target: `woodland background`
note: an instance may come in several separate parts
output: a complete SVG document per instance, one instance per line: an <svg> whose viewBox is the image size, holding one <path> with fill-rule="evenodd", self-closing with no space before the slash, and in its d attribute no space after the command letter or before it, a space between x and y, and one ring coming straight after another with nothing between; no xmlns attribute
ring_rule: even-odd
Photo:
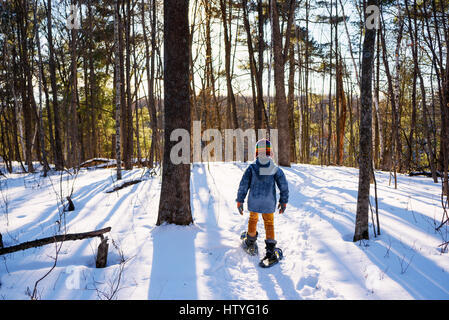
<svg viewBox="0 0 449 320"><path fill-rule="evenodd" d="M116 7L114 1L45 1L16 0L1 2L0 59L1 155L10 170L12 161L19 161L24 171L33 172L33 160L58 168L79 166L85 160L97 157L115 158L115 49L118 53L120 72L120 100L121 152L125 167L129 169L134 161L150 166L161 161L163 131L163 35L162 2L119 0ZM273 93L278 81L273 74L277 63L284 69L284 81L290 137L290 162L357 166L360 112L360 72L363 23L359 1L280 1L278 5L280 33L283 39L282 61L274 59L276 41L271 26L273 15L268 1L194 1L190 4L190 93L192 120L202 120L203 128L250 128L277 127L277 109ZM427 169L435 176L443 171L448 91L448 1L381 1L380 27L377 32L373 78L373 155L375 168L405 172ZM114 14L118 10L118 34L114 35Z"/></svg>

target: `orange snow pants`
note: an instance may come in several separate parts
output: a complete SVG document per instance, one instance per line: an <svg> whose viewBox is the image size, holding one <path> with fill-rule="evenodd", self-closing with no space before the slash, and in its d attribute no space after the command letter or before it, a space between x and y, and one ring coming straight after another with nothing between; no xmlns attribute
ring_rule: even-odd
<svg viewBox="0 0 449 320"><path fill-rule="evenodd" d="M264 226L266 234L266 239L270 239L274 240L275 239L274 228L274 213L264 213L262 215L264 222ZM251 236L255 236L256 234L258 220L258 216L259 214L254 212L250 212L250 215L248 225L248 234Z"/></svg>

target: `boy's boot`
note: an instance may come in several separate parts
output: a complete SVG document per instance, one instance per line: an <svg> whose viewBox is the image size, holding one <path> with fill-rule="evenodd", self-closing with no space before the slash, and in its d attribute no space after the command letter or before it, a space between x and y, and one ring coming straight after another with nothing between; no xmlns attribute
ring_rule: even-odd
<svg viewBox="0 0 449 320"><path fill-rule="evenodd" d="M281 249L280 248L276 248L276 241L272 239L267 239L266 241L265 239L266 247L266 256L260 261L259 265L264 268L267 268L272 266L276 264L283 258L283 254Z"/></svg>
<svg viewBox="0 0 449 320"><path fill-rule="evenodd" d="M257 231L256 234L254 237L250 236L247 232L245 242L247 246L248 247L252 247L256 244L258 233Z"/></svg>
<svg viewBox="0 0 449 320"><path fill-rule="evenodd" d="M266 255L264 259L269 259L267 260L271 263L277 260L278 260L278 258L276 254L275 255L276 240L272 239L267 239L266 241L265 239L266 249Z"/></svg>
<svg viewBox="0 0 449 320"><path fill-rule="evenodd" d="M258 250L257 241L258 232L256 232L256 234L254 237L250 236L246 231L242 233L241 238L243 242L242 241L242 245L244 249L248 254L252 255L256 255L258 254Z"/></svg>

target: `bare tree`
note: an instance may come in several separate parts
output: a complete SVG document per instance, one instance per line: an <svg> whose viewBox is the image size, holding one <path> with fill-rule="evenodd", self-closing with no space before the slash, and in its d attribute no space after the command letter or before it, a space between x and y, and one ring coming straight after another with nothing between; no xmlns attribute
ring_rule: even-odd
<svg viewBox="0 0 449 320"><path fill-rule="evenodd" d="M120 126L121 122L121 101L122 103L121 94L121 74L120 51L119 36L120 14L120 0L115 0L114 28L114 37L115 75L115 102L116 106L115 111L115 137L115 148L117 167L117 180L120 180L122 178L121 169L121 130Z"/></svg>
<svg viewBox="0 0 449 320"><path fill-rule="evenodd" d="M131 170L133 165L133 120L132 113L131 82L131 51L130 47L131 43L130 35L132 10L130 0L124 0L123 7L126 3L126 12L123 17L123 24L125 28L125 42L126 52L125 59L126 71L125 78L121 80L126 84L126 89L125 93L126 97L126 104L122 106L122 115L124 123L124 130L123 143L123 154L125 169L127 170Z"/></svg>
<svg viewBox="0 0 449 320"><path fill-rule="evenodd" d="M278 148L279 152L278 153L279 164L282 166L290 166L290 134L288 116L288 107L285 90L285 63L288 56L288 50L290 46L291 31L296 5L296 0L290 0L287 25L285 32L285 38L284 49L283 47L281 30L280 27L278 6L276 0L271 0L271 6L270 6L272 18L272 40L274 64L275 102L276 107L277 125L279 133Z"/></svg>
<svg viewBox="0 0 449 320"><path fill-rule="evenodd" d="M365 35L363 45L363 53L361 79L361 103L360 126L359 133L360 137L359 172L359 182L356 221L355 226L355 231L353 239L354 242L364 239L369 239L368 223L370 184L372 168L372 80L374 55L376 36L376 32L375 28L367 28L367 15L366 8L371 5L377 5L377 0L368 0L364 9L364 15Z"/></svg>
<svg viewBox="0 0 449 320"><path fill-rule="evenodd" d="M220 0L220 5L223 28L224 41L225 49L225 71L226 75L227 97L227 103L228 125L229 127L238 128L238 121L236 103L235 97L232 85L231 55L231 31L230 27L232 15L232 1L229 1L229 5L227 4L227 0Z"/></svg>
<svg viewBox="0 0 449 320"><path fill-rule="evenodd" d="M61 126L59 106L58 99L58 89L56 79L56 65L54 55L54 49L52 25L52 0L47 0L47 37L49 52L49 66L51 87L52 91L53 102L54 132L54 137L55 143L54 154L55 170L62 170L64 166L64 160L62 151L61 134Z"/></svg>
<svg viewBox="0 0 449 320"><path fill-rule="evenodd" d="M164 1L164 114L165 118L163 167L161 193L157 225L164 223L172 223L180 225L188 225L193 223L190 200L190 164L181 163L173 164L170 158L171 149L177 143L170 140L173 129L183 129L190 133L191 121L191 115L189 85L189 66L190 56L188 10L189 0L177 0L175 1Z"/></svg>
<svg viewBox="0 0 449 320"><path fill-rule="evenodd" d="M152 6L150 11L151 17L151 57L150 54L150 48L145 21L145 2L142 0L141 18L145 48L145 57L147 76L148 100L147 104L150 115L151 122L152 138L151 137L150 155L148 161L149 167L153 167L154 156L156 149L156 144L158 140L157 129L157 117L154 93L155 66L156 46L156 0L151 1Z"/></svg>
<svg viewBox="0 0 449 320"><path fill-rule="evenodd" d="M71 72L70 99L69 114L70 120L68 123L69 127L68 146L70 156L68 158L68 163L70 167L78 166L81 162L80 154L81 155L78 136L79 136L78 127L78 116L77 112L78 98L78 77L77 46L77 42L78 32L76 27L72 27L70 30L70 45L71 67ZM76 8L76 0L71 0L72 8Z"/></svg>
<svg viewBox="0 0 449 320"><path fill-rule="evenodd" d="M33 6L34 29L34 33L36 38L36 42L38 53L38 68L39 66L38 75L39 99L38 127L40 145L40 151L42 154L43 165L44 173L44 177L50 169L47 158L47 154L45 148L45 142L43 120L42 93L43 71L42 54L41 56L40 39L38 33L38 27L36 11L37 11L37 0Z"/></svg>
<svg viewBox="0 0 449 320"><path fill-rule="evenodd" d="M259 63L257 64L255 56L254 48L250 25L248 2L247 0L242 0L244 26L246 33L248 51L249 57L251 81L252 86L254 118L254 128L258 129L262 128L263 120L262 116L263 116L264 105L263 96L262 76L263 68L263 48L264 44L263 33L263 21L262 4L261 0L258 1L258 31L259 35L258 40L258 53ZM260 61L262 58L262 64Z"/></svg>

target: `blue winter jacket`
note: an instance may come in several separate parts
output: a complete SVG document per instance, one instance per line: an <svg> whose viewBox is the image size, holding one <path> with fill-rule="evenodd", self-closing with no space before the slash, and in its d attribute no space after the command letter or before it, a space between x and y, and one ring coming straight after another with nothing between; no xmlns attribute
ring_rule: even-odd
<svg viewBox="0 0 449 320"><path fill-rule="evenodd" d="M248 206L248 210L253 212L262 213L273 213L276 209L276 190L275 185L277 185L280 191L279 203L287 203L289 194L287 181L283 171L272 162L272 160L264 165L257 158L246 170L240 182L236 201L243 204L249 189Z"/></svg>

